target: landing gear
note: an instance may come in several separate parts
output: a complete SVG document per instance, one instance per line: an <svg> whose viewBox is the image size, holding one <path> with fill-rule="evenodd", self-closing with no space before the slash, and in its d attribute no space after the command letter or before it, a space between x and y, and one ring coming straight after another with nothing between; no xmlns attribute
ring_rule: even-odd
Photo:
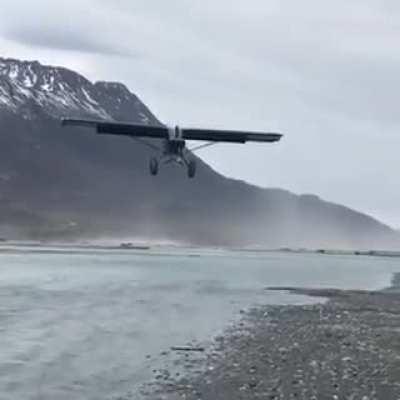
<svg viewBox="0 0 400 400"><path fill-rule="evenodd" d="M150 159L150 162L149 167L151 175L155 176L156 175L158 174L159 165L158 160L154 157Z"/></svg>
<svg viewBox="0 0 400 400"><path fill-rule="evenodd" d="M165 159L161 158L161 160L157 159L156 157L152 157L150 160L149 165L149 169L152 176L156 176L158 174L160 161L162 164L166 164L174 162L181 166L186 166L187 170L187 176L191 179L195 177L196 173L196 161L192 159L193 160L189 160L184 157L176 159L172 158Z"/></svg>
<svg viewBox="0 0 400 400"><path fill-rule="evenodd" d="M190 178L194 178L196 173L196 162L194 160L190 160L187 165L187 169L188 177Z"/></svg>

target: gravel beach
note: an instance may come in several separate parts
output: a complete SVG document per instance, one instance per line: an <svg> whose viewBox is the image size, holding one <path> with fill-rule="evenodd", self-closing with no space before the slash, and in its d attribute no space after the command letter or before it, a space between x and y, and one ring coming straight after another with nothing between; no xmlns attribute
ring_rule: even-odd
<svg viewBox="0 0 400 400"><path fill-rule="evenodd" d="M385 400L400 399L400 294L398 290L398 275L394 280L394 287L383 291L346 291L331 289L269 288L269 290L283 290L329 299L314 305L298 306L268 306L253 309L243 314L241 322L227 330L225 334L215 339L215 344L201 356L182 351L175 365L188 366L197 371L184 375L156 372L157 376L148 399L193 399L197 400L234 399L342 399L365 400L380 399Z"/></svg>

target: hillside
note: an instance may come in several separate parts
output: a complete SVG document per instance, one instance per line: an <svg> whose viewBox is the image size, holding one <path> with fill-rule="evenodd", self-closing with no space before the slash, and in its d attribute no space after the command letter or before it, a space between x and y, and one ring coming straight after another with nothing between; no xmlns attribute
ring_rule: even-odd
<svg viewBox="0 0 400 400"><path fill-rule="evenodd" d="M62 68L44 66L36 62L26 62L0 58L0 236L36 239L71 239L100 237L166 239L201 245L225 245L234 246L257 245L271 247L286 246L360 248L393 248L400 242L398 233L368 216L338 205L323 201L312 195L298 196L280 189L263 189L223 177L199 160L198 174L195 180L188 180L182 170L172 167L163 169L158 177L148 175L148 161L152 152L125 137L98 137L93 132L76 128L62 129L58 119L63 116L102 118L154 124L160 123L145 105L121 83L91 82L75 72Z"/></svg>

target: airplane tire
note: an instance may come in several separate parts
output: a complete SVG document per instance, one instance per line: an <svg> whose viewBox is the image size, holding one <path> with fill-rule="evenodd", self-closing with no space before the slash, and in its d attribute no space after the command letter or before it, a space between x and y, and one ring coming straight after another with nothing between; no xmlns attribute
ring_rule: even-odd
<svg viewBox="0 0 400 400"><path fill-rule="evenodd" d="M158 160L154 157L150 159L150 162L149 167L151 175L152 175L154 176L158 174L158 166L159 168Z"/></svg>
<svg viewBox="0 0 400 400"><path fill-rule="evenodd" d="M188 164L188 177L190 178L194 178L196 173L196 162L194 160L190 160Z"/></svg>

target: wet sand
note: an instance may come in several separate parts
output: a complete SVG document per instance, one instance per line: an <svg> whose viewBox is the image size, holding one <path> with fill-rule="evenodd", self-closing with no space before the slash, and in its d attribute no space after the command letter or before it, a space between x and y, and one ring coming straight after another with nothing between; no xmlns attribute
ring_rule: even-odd
<svg viewBox="0 0 400 400"><path fill-rule="evenodd" d="M153 385L145 390L151 399L191 399L195 400L236 399L342 399L365 400L380 399L385 400L400 399L400 296L397 276L394 280L394 287L383 291L346 291L331 289L270 288L270 290L288 290L295 293L329 299L319 304L303 306L268 306L253 309L243 314L241 322L227 330L225 334L215 339L215 344L201 357L183 352L175 364L198 370L182 378L166 370L157 376Z"/></svg>

